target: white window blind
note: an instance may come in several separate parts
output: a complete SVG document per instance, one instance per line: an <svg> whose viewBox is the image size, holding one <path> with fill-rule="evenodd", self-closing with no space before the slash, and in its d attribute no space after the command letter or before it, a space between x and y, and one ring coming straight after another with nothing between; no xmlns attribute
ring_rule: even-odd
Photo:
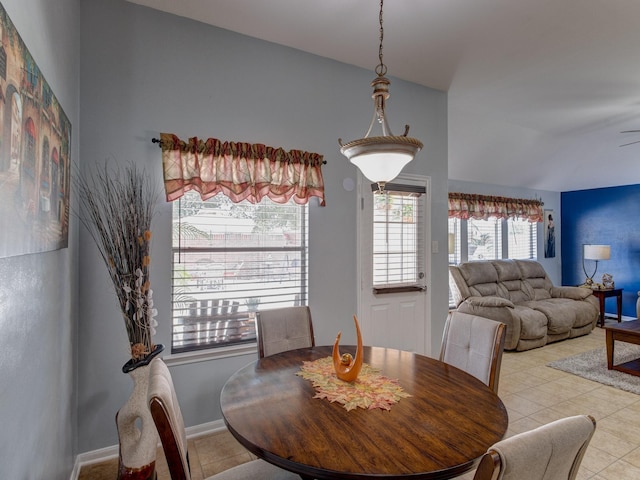
<svg viewBox="0 0 640 480"><path fill-rule="evenodd" d="M374 197L373 208L373 285L375 293L380 293L424 288L425 242L424 233L426 188L418 186L391 184L386 184L385 189L381 194L377 189L377 185L371 185Z"/></svg>
<svg viewBox="0 0 640 480"><path fill-rule="evenodd" d="M471 219L467 220L468 228L468 260L486 260L502 258L502 220L492 217L486 220L481 220Z"/></svg>
<svg viewBox="0 0 640 480"><path fill-rule="evenodd" d="M173 204L173 275L172 316L173 320L172 353L180 352L256 341L255 312L264 309L307 304L308 224L308 207L294 203L276 204L266 197L258 205L247 202L233 203L226 196L218 195L203 202L197 193L189 192Z"/></svg>
<svg viewBox="0 0 640 480"><path fill-rule="evenodd" d="M494 217L487 220L477 220L473 219L461 220L459 218L449 217L448 222L449 243L452 248L449 252L449 264L457 264L468 261L508 258L513 259L537 259L537 247L538 223L520 219L501 220ZM453 298L449 292L449 306L453 305Z"/></svg>
<svg viewBox="0 0 640 480"><path fill-rule="evenodd" d="M510 219L507 221L508 243L508 258L515 259L533 259L537 258L537 223L522 219Z"/></svg>

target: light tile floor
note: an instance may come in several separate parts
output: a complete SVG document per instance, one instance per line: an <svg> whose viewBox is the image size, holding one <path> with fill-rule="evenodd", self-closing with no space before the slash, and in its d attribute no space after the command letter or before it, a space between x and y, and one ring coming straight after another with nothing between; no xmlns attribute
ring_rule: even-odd
<svg viewBox="0 0 640 480"><path fill-rule="evenodd" d="M507 436L531 429L562 417L579 414L591 414L597 420L597 428L581 466L577 480L629 480L640 479L640 396L597 383L547 367L548 362L596 348L604 347L605 337L603 329L596 328L590 335L560 342L524 352L504 352L499 388L499 394L507 408L509 415L509 427ZM225 431L189 440L189 449L193 480L200 480L237 464L247 461L253 457ZM114 480L117 475L117 459L81 468L79 480ZM171 480L160 448L157 462L158 480ZM472 479L472 471L460 479Z"/></svg>

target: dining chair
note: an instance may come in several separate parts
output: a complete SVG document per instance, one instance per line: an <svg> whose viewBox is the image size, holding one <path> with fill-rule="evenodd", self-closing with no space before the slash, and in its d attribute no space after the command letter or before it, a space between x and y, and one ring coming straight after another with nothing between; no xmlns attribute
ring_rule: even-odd
<svg viewBox="0 0 640 480"><path fill-rule="evenodd" d="M439 360L461 369L474 376L486 384L497 394L502 357L506 333L506 325L497 321L469 314L454 311L450 313L445 324Z"/></svg>
<svg viewBox="0 0 640 480"><path fill-rule="evenodd" d="M158 431L161 442L172 480L191 480L191 476L187 444L186 432L183 419L170 373L165 363L159 357L151 361L147 398L152 417ZM301 480L298 475L279 468L262 460L254 460L221 472L208 478L207 480L254 480L258 479L273 480Z"/></svg>
<svg viewBox="0 0 640 480"><path fill-rule="evenodd" d="M311 313L309 306L293 306L260 311L256 313L256 320L258 352L260 358L295 349L315 346Z"/></svg>
<svg viewBox="0 0 640 480"><path fill-rule="evenodd" d="M578 415L560 419L532 430L512 436L493 445L482 458L474 476L474 480L575 480L585 452L596 428L596 420L589 415Z"/></svg>

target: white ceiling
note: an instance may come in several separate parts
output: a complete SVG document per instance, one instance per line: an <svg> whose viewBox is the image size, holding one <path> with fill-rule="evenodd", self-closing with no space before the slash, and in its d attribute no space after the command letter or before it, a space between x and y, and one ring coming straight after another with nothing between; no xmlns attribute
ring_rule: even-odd
<svg viewBox="0 0 640 480"><path fill-rule="evenodd" d="M389 69L388 75L449 92L449 178L454 179L555 191L565 191L640 183L640 143L620 148L620 144L640 140L640 133L621 134L621 130L640 129L640 0L389 0L384 6L384 62ZM372 70L378 64L378 1L366 0L130 0L136 3Z"/></svg>

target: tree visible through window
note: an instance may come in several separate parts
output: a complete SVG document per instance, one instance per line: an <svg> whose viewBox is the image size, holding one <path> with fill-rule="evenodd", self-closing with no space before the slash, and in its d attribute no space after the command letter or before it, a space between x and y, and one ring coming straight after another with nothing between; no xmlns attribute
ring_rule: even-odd
<svg viewBox="0 0 640 480"><path fill-rule="evenodd" d="M294 203L278 204L265 197L259 204L252 204L246 201L234 203L226 196L218 195L203 202L196 192L189 192L173 203L173 294L172 301L173 321L172 352L177 352L255 342L255 312L261 309L307 304L308 277L307 273L308 253L308 206Z"/></svg>

